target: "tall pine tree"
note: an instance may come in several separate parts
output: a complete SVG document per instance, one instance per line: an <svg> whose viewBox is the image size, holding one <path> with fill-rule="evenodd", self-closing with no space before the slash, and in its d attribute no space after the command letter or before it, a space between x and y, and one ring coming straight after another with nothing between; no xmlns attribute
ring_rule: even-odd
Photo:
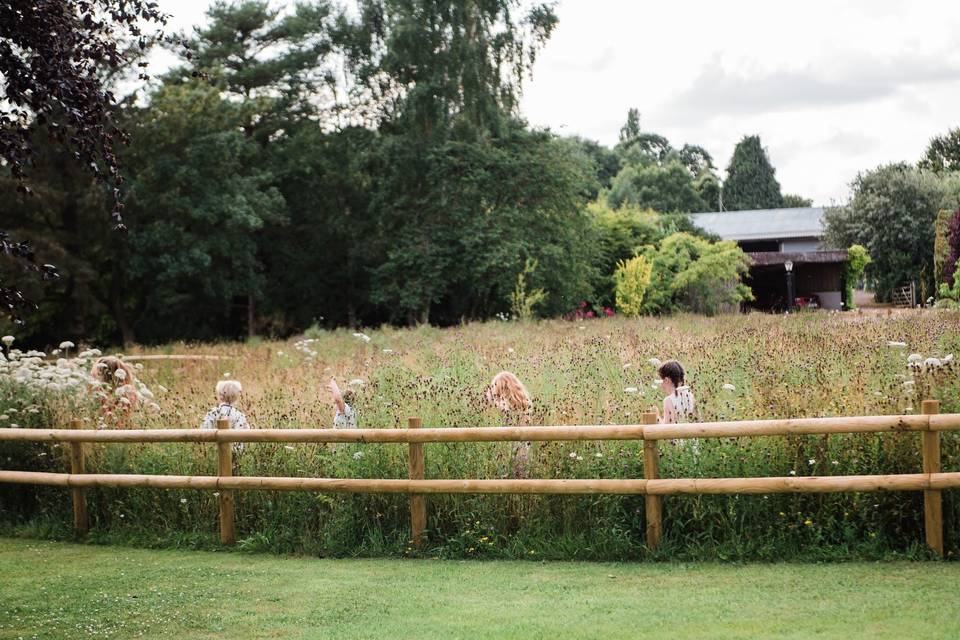
<svg viewBox="0 0 960 640"><path fill-rule="evenodd" d="M779 184L775 176L775 170L770 162L758 136L746 136L737 144L727 170L727 176L722 189L724 209L729 210L743 210L777 208L782 206L783 200Z"/></svg>

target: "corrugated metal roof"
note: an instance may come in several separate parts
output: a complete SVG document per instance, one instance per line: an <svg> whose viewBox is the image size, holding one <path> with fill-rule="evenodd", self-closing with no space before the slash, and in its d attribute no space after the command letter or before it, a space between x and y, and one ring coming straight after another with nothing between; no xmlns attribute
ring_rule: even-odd
<svg viewBox="0 0 960 640"><path fill-rule="evenodd" d="M824 207L811 207L700 213L690 215L694 224L727 240L743 241L752 240L767 240L797 238L821 238L824 234L823 217Z"/></svg>
<svg viewBox="0 0 960 640"><path fill-rule="evenodd" d="M844 263L848 261L848 252L844 250L830 250L826 251L792 252L747 252L754 265L760 266L777 265L782 265L789 261L797 264L814 263L824 264L835 263Z"/></svg>

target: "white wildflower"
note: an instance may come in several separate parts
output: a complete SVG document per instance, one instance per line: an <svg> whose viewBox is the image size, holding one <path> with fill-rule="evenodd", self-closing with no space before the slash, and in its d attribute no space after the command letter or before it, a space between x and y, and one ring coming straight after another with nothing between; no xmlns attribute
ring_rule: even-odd
<svg viewBox="0 0 960 640"><path fill-rule="evenodd" d="M796 471L794 470L790 470L789 473L789 475L794 476L796 475Z"/></svg>
<svg viewBox="0 0 960 640"><path fill-rule="evenodd" d="M389 348L385 348L381 351L385 354L391 354L395 352L391 349Z"/></svg>
<svg viewBox="0 0 960 640"><path fill-rule="evenodd" d="M284 352L282 351L277 351L276 354L278 356L284 356Z"/></svg>
<svg viewBox="0 0 960 640"><path fill-rule="evenodd" d="M348 382L348 386L361 386L365 384L364 380L357 378L359 379L353 379Z"/></svg>
<svg viewBox="0 0 960 640"><path fill-rule="evenodd" d="M370 337L363 333L357 332L358 333L353 333L353 337L357 338L367 343L371 341Z"/></svg>
<svg viewBox="0 0 960 640"><path fill-rule="evenodd" d="M598 452L596 454L595 452L595 457L598 458L602 458L603 456L603 454Z"/></svg>
<svg viewBox="0 0 960 640"><path fill-rule="evenodd" d="M908 380L903 382L903 386L906 387L913 387L915 384L916 383L912 380Z"/></svg>
<svg viewBox="0 0 960 640"><path fill-rule="evenodd" d="M638 392L640 390L636 387L634 387L630 386L632 387L626 387L623 392L630 394L634 394Z"/></svg>
<svg viewBox="0 0 960 640"><path fill-rule="evenodd" d="M952 353L947 355L942 358L942 364L946 364L950 362L954 359L954 355Z"/></svg>
<svg viewBox="0 0 960 640"><path fill-rule="evenodd" d="M816 459L812 458L808 460L808 465L812 466L816 463Z"/></svg>
<svg viewBox="0 0 960 640"><path fill-rule="evenodd" d="M118 368L114 373L114 377L121 381L125 381L127 377L127 373L122 368Z"/></svg>
<svg viewBox="0 0 960 640"><path fill-rule="evenodd" d="M74 343L70 341L64 341L59 344L59 349L64 350L70 349L75 347Z"/></svg>
<svg viewBox="0 0 960 640"><path fill-rule="evenodd" d="M9 417L7 414L3 414L1 415L0 416L0 421L5 421L9 419Z"/></svg>
<svg viewBox="0 0 960 640"><path fill-rule="evenodd" d="M662 364L661 360L655 357L651 357L653 358L648 359L648 363L655 368L659 368Z"/></svg>
<svg viewBox="0 0 960 640"><path fill-rule="evenodd" d="M181 504L185 504L187 503L187 499L185 498L181 498L180 501Z"/></svg>
<svg viewBox="0 0 960 640"><path fill-rule="evenodd" d="M353 454L353 458L356 460L360 460L364 455L363 451L358 451Z"/></svg>
<svg viewBox="0 0 960 640"><path fill-rule="evenodd" d="M289 451L295 451L295 447L291 445L285 445L284 448L285 449Z"/></svg>
<svg viewBox="0 0 960 640"><path fill-rule="evenodd" d="M169 391L168 390L165 386L161 385L157 385L157 389L162 393L166 393Z"/></svg>
<svg viewBox="0 0 960 640"><path fill-rule="evenodd" d="M922 361L923 359L922 355L918 353L913 353L908 356L907 361L909 363L917 363Z"/></svg>
<svg viewBox="0 0 960 640"><path fill-rule="evenodd" d="M577 454L576 459L577 461L581 461L583 460L582 456L578 455Z"/></svg>
<svg viewBox="0 0 960 640"><path fill-rule="evenodd" d="M898 341L888 341L887 344L889 347L898 348L904 348L907 346L906 342Z"/></svg>
<svg viewBox="0 0 960 640"><path fill-rule="evenodd" d="M736 390L736 386L730 383L725 383L722 387L724 390L732 392Z"/></svg>
<svg viewBox="0 0 960 640"><path fill-rule="evenodd" d="M578 456L576 452L571 452L568 456L572 459L576 459Z"/></svg>
<svg viewBox="0 0 960 640"><path fill-rule="evenodd" d="M514 353L514 349L512 348L508 348L507 351L509 353Z"/></svg>
<svg viewBox="0 0 960 640"><path fill-rule="evenodd" d="M60 351L60 349L54 349L51 351L51 355L55 356L59 355Z"/></svg>
<svg viewBox="0 0 960 640"><path fill-rule="evenodd" d="M11 428L20 428L19 424L10 422L9 427Z"/></svg>
<svg viewBox="0 0 960 640"><path fill-rule="evenodd" d="M626 363L624 364L623 364L622 368L624 371L632 367L633 366L632 363Z"/></svg>
<svg viewBox="0 0 960 640"><path fill-rule="evenodd" d="M229 379L231 376L231 372L224 372L222 375L224 379Z"/></svg>
<svg viewBox="0 0 960 640"><path fill-rule="evenodd" d="M834 460L830 463L834 466L836 466L840 463L836 460Z"/></svg>
<svg viewBox="0 0 960 640"><path fill-rule="evenodd" d="M929 368L936 368L940 367L942 363L940 359L933 357L929 357L924 362L924 367Z"/></svg>
<svg viewBox="0 0 960 640"><path fill-rule="evenodd" d="M152 412L156 413L160 413L161 412L161 408L156 402L152 402L150 403L149 403L148 407Z"/></svg>
<svg viewBox="0 0 960 640"><path fill-rule="evenodd" d="M1 337L0 339L7 347L11 347L10 346L15 340L14 336L8 335Z"/></svg>

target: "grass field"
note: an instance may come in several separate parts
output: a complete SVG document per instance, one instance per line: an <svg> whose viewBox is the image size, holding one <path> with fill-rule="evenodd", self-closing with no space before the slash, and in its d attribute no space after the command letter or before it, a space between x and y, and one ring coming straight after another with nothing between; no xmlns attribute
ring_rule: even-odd
<svg viewBox="0 0 960 640"><path fill-rule="evenodd" d="M534 401L531 424L621 424L638 422L639 414L663 400L651 359L679 358L687 368L702 421L917 413L922 398L939 397L944 413L960 409L960 313L920 310L893 313L702 316L533 323L491 322L457 327L316 332L303 339L203 345L170 344L133 353L214 354L221 360L148 360L136 375L154 391L157 408L113 413L123 426L159 429L196 426L213 403L216 380L232 376L245 385L240 405L254 425L262 429L330 426L332 407L323 386L332 375L355 390L360 426L375 428L405 426L407 416L420 416L427 427L503 425L505 417L483 400L483 388L498 369L512 369L526 382ZM664 540L655 555L645 546L642 496L430 496L427 555L461 559L670 560L864 560L924 557L922 493L880 492L871 494L679 496L664 500ZM253 492L237 497L237 538L242 550L333 557L412 556L406 496ZM917 433L708 439L691 446L662 444L661 475L668 478L748 477L917 473L922 467ZM154 547L217 548L217 499L209 492L103 488L88 491L92 541ZM406 446L265 443L248 446L237 461L240 475L402 479L408 472ZM535 442L530 453L529 474L541 478L642 478L641 442ZM90 472L201 475L216 473L216 455L213 446L170 444L89 446L86 465ZM0 486L0 536L71 539L71 508L66 490ZM23 426L49 426L79 416L90 429L106 418L99 403L84 401L81 393L23 397L17 382L0 384L0 419ZM511 445L507 443L429 444L425 448L427 478L499 478L510 474ZM0 467L59 472L68 468L67 449L52 443L0 443ZM960 492L943 493L946 557L960 558ZM960 471L960 433L942 434L943 470ZM910 365L912 359L936 358L937 366Z"/></svg>
<svg viewBox="0 0 960 640"><path fill-rule="evenodd" d="M202 552L159 551L0 539L0 638L371 638L813 638L956 638L960 632L960 566L955 563L894 563L811 565L779 564L718 565L698 564L549 563L508 561L358 560L279 559L272 557Z"/></svg>

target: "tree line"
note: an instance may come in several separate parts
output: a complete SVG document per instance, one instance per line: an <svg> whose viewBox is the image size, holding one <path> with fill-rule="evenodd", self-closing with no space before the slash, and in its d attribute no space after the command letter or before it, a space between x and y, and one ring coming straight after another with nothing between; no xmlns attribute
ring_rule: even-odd
<svg viewBox="0 0 960 640"><path fill-rule="evenodd" d="M749 290L737 284L747 265L742 252L694 227L686 213L811 205L804 197L783 193L759 136L745 136L737 146L721 181L713 157L699 144L678 145L641 127L640 111L631 109L614 147L529 126L517 108L522 84L558 22L550 5L522 5L516 0L359 0L346 9L328 0L313 0L280 9L263 0L244 0L212 4L206 26L165 41L179 62L160 78L110 104L109 115L132 144L109 147L124 180L105 184L89 168L93 139L79 156L56 132L68 105L28 127L30 195L14 163L1 178L6 231L30 242L30 252L59 267L59 279L27 281L22 292L40 303L18 335L44 343L71 337L122 343L292 334L308 328L428 322L443 325L507 315L548 317L618 307L617 283L632 295L621 312L662 313L685 309L713 313L750 297ZM134 47L99 72L105 88L117 95L137 77L155 41L125 40ZM838 222L830 224L839 247L857 242L882 255L881 245L852 232ZM119 234L103 220L122 209L128 231ZM13 280L17 264L0 264L2 283ZM881 255L872 266L894 271Z"/></svg>

